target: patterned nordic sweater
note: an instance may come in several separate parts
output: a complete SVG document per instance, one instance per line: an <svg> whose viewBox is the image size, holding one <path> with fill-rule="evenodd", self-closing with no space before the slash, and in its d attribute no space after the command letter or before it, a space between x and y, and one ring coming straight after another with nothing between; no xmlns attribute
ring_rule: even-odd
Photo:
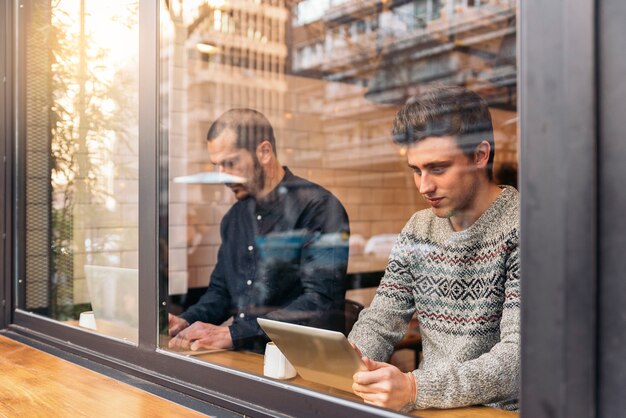
<svg viewBox="0 0 626 418"><path fill-rule="evenodd" d="M364 355L379 361L387 361L395 345L404 335L409 320L415 312L420 324L424 359L413 373L416 378L418 390L414 408L448 408L478 404L484 404L510 410L518 409L520 354L519 200L518 192L513 187L503 186L503 191L475 223L464 231L454 232L448 219L438 218L428 209L415 213L401 232L391 253L385 273L371 306L362 312L349 337L360 349Z"/></svg>

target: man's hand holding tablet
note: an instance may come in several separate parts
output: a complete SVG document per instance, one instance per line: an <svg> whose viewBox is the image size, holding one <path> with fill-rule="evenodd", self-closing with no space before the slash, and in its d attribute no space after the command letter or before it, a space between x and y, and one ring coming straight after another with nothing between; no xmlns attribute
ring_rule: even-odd
<svg viewBox="0 0 626 418"><path fill-rule="evenodd" d="M401 410L409 404L414 403L417 393L417 386L415 378L412 372L404 373L394 366L390 364L382 362L374 361L363 355L356 345L351 343L352 346L361 359L366 369L357 371L353 376L354 382L352 387L355 394L361 397L366 403L396 410Z"/></svg>

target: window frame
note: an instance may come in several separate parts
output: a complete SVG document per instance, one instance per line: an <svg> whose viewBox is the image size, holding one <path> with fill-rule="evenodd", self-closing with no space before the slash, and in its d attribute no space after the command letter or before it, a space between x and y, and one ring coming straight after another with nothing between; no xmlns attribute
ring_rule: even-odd
<svg viewBox="0 0 626 418"><path fill-rule="evenodd" d="M595 2L580 0L568 1L558 0L547 4L534 1L521 2L521 45L519 57L520 62L521 178L521 268L523 277L543 277L551 280L522 280L523 307L522 312L522 382L533 382L522 386L521 402L525 417L548 417L550 410L558 416L573 417L591 416L595 404L597 281L597 142L596 93ZM547 32L556 36L546 37Z"/></svg>
<svg viewBox="0 0 626 418"><path fill-rule="evenodd" d="M623 251L626 246L626 220L622 214L626 205L626 195L623 191L623 185L626 174L626 150L624 138L624 118L623 101L626 94L624 79L626 75L626 57L619 53L626 41L626 27L622 24L626 18L626 3L614 0L596 3L596 25L603 29L597 33L596 46L598 91L596 112L598 124L598 213L598 238L597 255L598 276L597 353L597 387L596 414L600 417L620 416L626 408L626 400L623 395L626 388L626 366L623 355L626 344L626 283L623 279L626 263Z"/></svg>
<svg viewBox="0 0 626 418"><path fill-rule="evenodd" d="M621 0L598 2L580 0L528 1L518 1L518 104L520 132L521 247L522 287L522 417L562 417L617 416L626 406L621 395L626 385L626 367L619 355L619 348L626 346L626 321L623 312L626 301L626 284L621 281L626 262L619 249L625 247L626 222L619 212L626 204L620 185L626 176L626 151L621 138L624 89L618 87L626 73L626 57L609 51L619 51L626 34L620 16L626 16L626 4ZM14 171L24 164L18 157L24 143L22 102L12 107L25 88L17 70L23 66L23 25L13 26L21 6L29 1L0 0L0 17L5 29L0 34L0 75L8 78L0 88L0 152L8 157L0 175L0 195L6 197L1 220L6 238L0 245L0 273L3 277L0 295L5 303L0 313L0 323L8 336L26 341L33 340L161 385L211 404L252 416L307 415L300 405L314 406L316 415L400 416L394 413L296 387L288 387L271 380L218 366L180 358L157 350L159 308L152 302L165 300L155 281L159 270L158 238L165 233L159 229L159 200L165 183L158 164L165 151L158 127L159 31L159 2L140 0L139 198L140 203L139 242L153 242L139 248L140 323L139 346L134 346L14 309L13 277L20 274L24 251L14 247L22 227L20 189Z"/></svg>
<svg viewBox="0 0 626 418"><path fill-rule="evenodd" d="M11 207L12 203L11 182L12 163L11 152L12 148L10 139L12 131L10 106L12 95L10 91L12 84L11 60L12 52L10 39L12 30L11 7L10 2L2 1L0 5L0 21L6 30L0 32L0 162L1 166L0 173L0 196L2 196L2 205L0 209L0 276L3 280L0 284L0 299L2 303L0 310L0 329L5 328L10 322L12 307L11 289L12 281L4 278L11 277L10 269L12 235L10 225L12 225L11 217L12 213Z"/></svg>

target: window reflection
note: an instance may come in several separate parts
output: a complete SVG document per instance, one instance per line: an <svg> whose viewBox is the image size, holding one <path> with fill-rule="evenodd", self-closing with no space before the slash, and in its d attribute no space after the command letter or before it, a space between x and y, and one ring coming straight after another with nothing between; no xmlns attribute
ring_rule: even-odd
<svg viewBox="0 0 626 418"><path fill-rule="evenodd" d="M136 342L137 288L136 276L138 247L137 238L137 68L138 38L137 1L104 2L85 0L64 0L55 2L37 1L26 4L22 12L26 23L25 103L26 167L24 182L26 193L26 255L25 288L21 288L24 309L73 324L77 323L81 312L94 310L99 332ZM104 319L118 321L125 330L118 332L103 324ZM106 274L93 272L99 268L111 269ZM106 294L106 303L93 302Z"/></svg>
<svg viewBox="0 0 626 418"><path fill-rule="evenodd" d="M168 311L176 316L184 313L202 297L216 268L220 250L230 236L220 235L220 225L237 200L224 185L176 183L175 178L214 170L205 140L211 124L230 108L251 108L264 114L275 130L277 157L293 174L326 188L335 196L347 212L350 232L348 265L344 285L349 307L369 306L388 261L391 249L404 225L415 212L427 207L406 167L406 149L393 144L390 130L395 114L408 98L425 90L434 82L465 86L487 100L493 122L496 153L493 173L501 184L515 184L516 176L517 142L515 20L515 2L507 0L436 0L390 1L379 0L225 1L216 2L194 1L162 3L162 101L161 118L168 149L169 181L167 275L171 295ZM405 370L415 369L419 354L396 351L393 360ZM295 236L276 236L277 245L286 246ZM399 346L419 350L419 341L408 340ZM243 369L261 374L252 357L246 357L252 365ZM274 248L274 243L256 239L254 246ZM227 357L206 356L207 361L228 362ZM414 322L408 336L413 337L420 327ZM281 246L280 256L288 257L289 251ZM282 295L295 287L285 284Z"/></svg>

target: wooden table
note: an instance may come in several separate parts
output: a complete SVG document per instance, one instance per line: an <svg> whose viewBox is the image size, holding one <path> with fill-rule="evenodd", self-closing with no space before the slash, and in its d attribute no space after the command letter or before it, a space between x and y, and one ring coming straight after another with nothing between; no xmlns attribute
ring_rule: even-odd
<svg viewBox="0 0 626 418"><path fill-rule="evenodd" d="M199 359L223 366L259 375L263 375L263 356L257 353L238 351L222 351L193 356ZM426 418L495 418L518 417L517 413L500 410L483 406L474 406L470 407L442 410L432 409L412 411L411 415ZM361 398L352 393L347 392L305 380L298 375L295 378L283 381L320 392L340 397L358 402L362 402Z"/></svg>
<svg viewBox="0 0 626 418"><path fill-rule="evenodd" d="M350 255L348 263L348 270L347 270L349 274L354 273L377 272L383 273L388 263L388 256L381 257L373 254L360 254L358 255Z"/></svg>

